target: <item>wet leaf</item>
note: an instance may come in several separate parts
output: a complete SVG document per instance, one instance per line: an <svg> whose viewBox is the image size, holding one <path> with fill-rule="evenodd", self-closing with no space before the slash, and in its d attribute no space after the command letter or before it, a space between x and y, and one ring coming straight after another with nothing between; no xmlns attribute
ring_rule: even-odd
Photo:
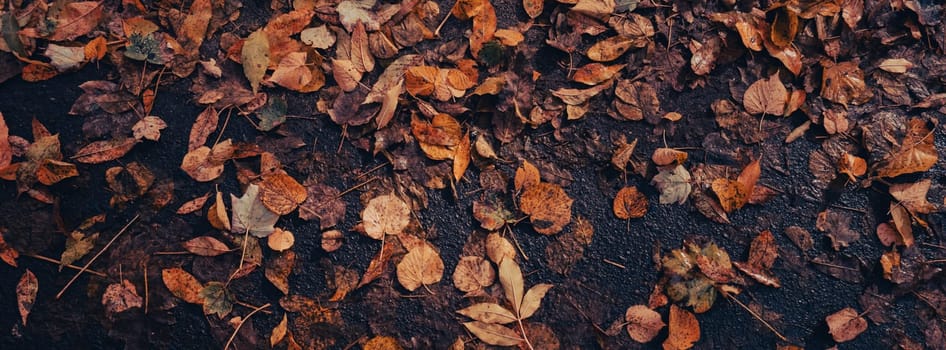
<svg viewBox="0 0 946 350"><path fill-rule="evenodd" d="M304 185L306 188L307 196L305 200L299 207L299 217L304 220L311 220L318 217L321 229L323 229L335 226L344 218L346 210L346 205L344 201L339 198L339 191L333 187L323 184L306 181Z"/></svg>
<svg viewBox="0 0 946 350"><path fill-rule="evenodd" d="M203 304L203 298L199 295L204 286L195 277L186 271L180 268L171 268L162 270L162 280L169 291L175 296L189 303L196 304Z"/></svg>
<svg viewBox="0 0 946 350"><path fill-rule="evenodd" d="M202 256L217 256L229 252L230 248L222 242L210 236L202 236L187 241L183 243L183 247L188 251L194 254Z"/></svg>
<svg viewBox="0 0 946 350"><path fill-rule="evenodd" d="M532 164L523 158L523 161L519 168L517 168L514 180L514 187L517 193L541 182L539 170Z"/></svg>
<svg viewBox="0 0 946 350"><path fill-rule="evenodd" d="M94 246L95 242L98 237L98 233L86 236L86 235L78 231L72 231L69 235L66 241L66 246L61 256L59 271L61 271L63 267L77 261L89 253Z"/></svg>
<svg viewBox="0 0 946 350"><path fill-rule="evenodd" d="M803 251L807 251L813 248L814 243L809 232L805 229L801 227L797 226L790 226L785 229L785 233L792 241L797 247Z"/></svg>
<svg viewBox="0 0 946 350"><path fill-rule="evenodd" d="M567 194L561 187L555 184L541 182L534 185L527 187L520 198L520 209L524 214L529 215L531 221L536 232L547 235L555 234L559 232L567 225L571 222L573 200Z"/></svg>
<svg viewBox="0 0 946 350"><path fill-rule="evenodd" d="M632 82L629 80L621 80L615 88L615 96L618 98L613 100L612 106L617 115L613 117L622 120L637 121L646 119L649 123L656 124L660 119L660 103L655 89L652 85L642 82Z"/></svg>
<svg viewBox="0 0 946 350"><path fill-rule="evenodd" d="M524 0L522 1L525 11L530 18L536 18L541 15L544 9L544 0Z"/></svg>
<svg viewBox="0 0 946 350"><path fill-rule="evenodd" d="M643 305L635 305L628 308L625 314L625 319L627 323L627 331L630 337L635 341L641 343L648 343L667 325L663 322L660 314Z"/></svg>
<svg viewBox="0 0 946 350"><path fill-rule="evenodd" d="M231 231L238 234L248 233L258 238L263 238L268 236L275 230L274 225L280 216L267 209L259 198L259 186L252 184L247 187L246 191L242 197L237 197L231 194L232 215L231 226Z"/></svg>
<svg viewBox="0 0 946 350"><path fill-rule="evenodd" d="M117 159L122 157L130 151L139 140L127 137L92 142L79 150L73 158L79 163L97 164L102 163Z"/></svg>
<svg viewBox="0 0 946 350"><path fill-rule="evenodd" d="M693 314L672 304L670 308L668 331L668 337L664 342L662 347L666 350L683 350L691 348L700 338L700 329L698 321Z"/></svg>
<svg viewBox="0 0 946 350"><path fill-rule="evenodd" d="M140 308L143 304L143 298L138 295L136 287L128 279L123 279L121 283L114 283L109 285L102 296L102 304L105 309L107 317L112 318L113 315L123 312L132 308Z"/></svg>
<svg viewBox="0 0 946 350"><path fill-rule="evenodd" d="M781 116L785 109L785 105L788 98L788 93L776 74L768 78L759 80L750 85L744 94L743 101L744 107L748 113L755 114L763 114Z"/></svg>
<svg viewBox="0 0 946 350"><path fill-rule="evenodd" d="M855 182L857 177L862 176L867 172L867 164L864 159L845 152L838 161L838 173L847 175L851 182Z"/></svg>
<svg viewBox="0 0 946 350"><path fill-rule="evenodd" d="M203 309L205 315L215 314L221 319L231 312L233 304L235 300L233 295L228 290L225 284L218 282L209 282L201 289L198 295L202 302Z"/></svg>
<svg viewBox="0 0 946 350"><path fill-rule="evenodd" d="M832 65L825 67L822 77L821 96L830 101L846 106L849 104L860 105L869 101L874 95L865 83L863 71L858 67L857 63L848 61Z"/></svg>
<svg viewBox="0 0 946 350"><path fill-rule="evenodd" d="M287 251L275 255L272 259L268 260L264 272L264 274L267 280L284 294L289 295L289 277L296 264L296 254L291 251Z"/></svg>
<svg viewBox="0 0 946 350"><path fill-rule="evenodd" d="M760 233L751 243L749 253L749 257L746 263L736 262L733 264L739 269L760 283L777 288L781 286L779 279L771 274L770 270L775 260L778 256L778 248L770 231L766 230Z"/></svg>
<svg viewBox="0 0 946 350"><path fill-rule="evenodd" d="M442 260L437 252L427 244L422 244L408 252L397 266L397 276L398 280L403 287L409 291L413 291L423 285L428 285L436 283L440 281L442 277L444 269L444 265Z"/></svg>
<svg viewBox="0 0 946 350"><path fill-rule="evenodd" d="M592 63L578 68L572 76L572 80L586 85L593 86L611 79L627 65L623 64L608 66L598 63Z"/></svg>
<svg viewBox="0 0 946 350"><path fill-rule="evenodd" d="M866 330L868 325L866 320L858 314L855 309L848 307L826 317L826 321L829 328L829 332L835 341L841 343L852 340Z"/></svg>
<svg viewBox="0 0 946 350"><path fill-rule="evenodd" d="M275 347L275 345L281 342L285 337L287 333L287 329L288 321L287 314L283 314L283 316L281 320L273 329L270 336L270 343L271 347Z"/></svg>
<svg viewBox="0 0 946 350"><path fill-rule="evenodd" d="M394 194L380 195L370 200L361 215L364 225L365 233L373 239L382 240L384 235L398 235L406 228L410 221L410 209L406 203Z"/></svg>
<svg viewBox="0 0 946 350"><path fill-rule="evenodd" d="M908 123L907 133L902 141L899 149L882 161L876 171L878 177L893 177L905 174L926 171L930 169L938 160L938 152L934 145L934 141L935 137L933 131L927 127L928 123L924 120L920 118L911 118Z"/></svg>
<svg viewBox="0 0 946 350"><path fill-rule="evenodd" d="M759 160L755 160L744 168L736 181L723 178L716 179L712 183L712 187L718 198L723 209L728 213L740 208L747 203L759 178L761 169Z"/></svg>
<svg viewBox="0 0 946 350"><path fill-rule="evenodd" d="M2 260L9 265L13 267L17 267L16 259L19 257L19 253L12 247L7 244L3 237L3 233L5 233L5 230L0 229L0 260Z"/></svg>
<svg viewBox="0 0 946 350"><path fill-rule="evenodd" d="M482 3L482 8L477 15L472 17L472 32L469 36L470 49L471 53L474 58L479 58L479 54L488 41L492 41L497 25L497 17L493 6L490 1L484 0Z"/></svg>
<svg viewBox="0 0 946 350"><path fill-rule="evenodd" d="M18 308L22 323L25 327L27 323L27 319L34 305L38 289L38 281L34 274L28 269L21 277L16 287L17 302Z"/></svg>
<svg viewBox="0 0 946 350"><path fill-rule="evenodd" d="M328 252L332 252L340 248L342 244L344 239L344 235L340 231L336 230L330 230L322 233L321 240L321 246L324 251Z"/></svg>
<svg viewBox="0 0 946 350"><path fill-rule="evenodd" d="M647 198L641 193L637 189L635 186L623 187L617 194L613 202L613 210L615 215L619 218L625 220L633 218L641 218L646 214L648 206Z"/></svg>

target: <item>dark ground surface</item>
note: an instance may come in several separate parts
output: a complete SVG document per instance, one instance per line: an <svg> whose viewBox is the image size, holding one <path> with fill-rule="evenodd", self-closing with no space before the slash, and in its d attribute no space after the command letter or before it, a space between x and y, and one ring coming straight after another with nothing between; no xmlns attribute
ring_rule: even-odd
<svg viewBox="0 0 946 350"><path fill-rule="evenodd" d="M789 225L803 226L813 233L818 250L830 250L830 240L814 228L816 214L822 209L820 194L812 189L807 155L818 146L812 137L783 145L780 135L767 142L761 182L785 193L763 205L746 207L729 216L733 225L716 224L703 217L690 205L657 205L654 199L645 218L628 223L613 216L610 202L624 181L605 159L586 158L578 162L559 162L576 180L565 190L575 199L574 212L589 219L596 229L592 245L567 277L550 272L543 261L549 237L538 235L525 223L513 228L530 260L522 262L528 285L545 282L556 284L533 319L549 325L559 337L564 348L635 348L625 333L610 338L596 332L592 322L604 328L622 316L629 305L645 303L659 275L650 258L656 243L665 251L678 247L686 235L708 236L738 260L743 260L750 240L763 229L773 230L783 256L803 256L781 232ZM59 301L53 296L75 274L73 270L58 272L56 265L24 257L18 262L36 274L41 286L27 327L19 326L14 287L22 271L0 265L0 349L117 348L128 338L157 349L204 349L221 347L198 306L182 304L168 312L136 313L133 322L108 322L104 317L99 295L106 284L118 281L114 261L124 258L107 253L92 267L113 275L107 279L82 276ZM372 333L367 320L389 319L398 338L414 341L413 348L444 348L464 332L460 323L462 318L452 312L467 305L448 282L464 244L477 226L470 212L477 172L471 166L470 182L459 183L460 200L455 202L448 191L429 191L430 206L419 214L424 227L439 236L431 242L438 247L446 265L445 279L433 291L453 294L448 305L428 305L423 298L397 298L392 302L396 311L374 309L364 301L370 293L396 288L389 279L355 291L337 306L348 324L338 348ZM773 270L784 286L778 289L757 286L747 289L740 299L764 305L765 310L782 316L773 322L792 342L816 349L833 346L823 317L848 306L860 309L858 298L868 286L882 280L877 263L883 248L871 232L884 213L878 213L869 190L847 190L836 203L869 213L851 212L853 227L863 235L843 253L863 260L872 272L863 284L845 282L803 266L792 266L780 257ZM173 204L155 214L147 214L116 245L151 242L171 251L181 241L213 232L204 216L172 214L180 204L214 189L214 183L195 183L178 167L187 146L187 133L200 109L187 93L188 81L161 88L152 113L169 123L159 143L141 144L120 160L124 164L137 160L175 183ZM36 117L63 140L63 152L68 157L85 144L81 130L82 118L66 115L83 82L110 77L112 69L91 67L44 82L27 83L15 78L0 85L0 106L13 135L29 135L30 119ZM294 231L299 262L290 280L292 293L316 298L328 294L320 258L363 272L379 246L376 241L351 233L341 250L327 254L320 249L318 223L301 221L294 214L283 217L277 226ZM341 129L322 114L313 119L291 119L287 122L309 144L291 155L297 159L319 154L321 173L329 184L344 189L359 183L351 174L385 162L345 143L337 154ZM108 227L103 228L103 237L110 238L135 212L110 209L103 171L119 162L79 166L80 175L52 187L61 198L59 212L66 227L73 227L90 215L109 212ZM662 92L661 103L684 115L675 134L666 136L666 143L674 147L700 147L705 134L715 130L709 104L716 99L730 96L726 82L735 70L726 66L715 69L707 87L698 91ZM703 336L695 348L737 348L770 349L782 343L741 307L721 298L709 312L698 315ZM0 226L36 242L53 242L42 255L58 257L64 243L53 222L53 206L41 205L25 196L17 197L14 182L0 182ZM888 311L894 321L883 324L871 323L867 331L840 348L861 349L893 346L898 331L922 343L923 329L915 310L924 306L913 296L899 298ZM638 154L648 154L665 141L642 123L618 122L603 114L593 114L572 125L579 134L600 136L602 144L609 145L615 132L639 138ZM257 272L232 284L240 300L256 305L277 301L281 294ZM208 264L207 257L152 257L149 262L152 279L161 266ZM527 130L524 135L547 147L539 153L559 163L550 129ZM234 118L223 136L250 141L260 134L241 118ZM289 94L290 115L311 116L315 98ZM255 330L265 342L282 311L254 317ZM349 207L341 229L351 229L363 207L356 192L345 197ZM942 161L931 171L934 187L929 198L942 199L946 177ZM231 163L219 182L221 192L240 193ZM639 177L630 176L626 184L638 184L652 200L658 192ZM125 265L123 276L141 285L140 267ZM934 232L943 233L946 216L934 213L929 220ZM946 136L940 126L936 136L940 155L946 154ZM242 17L266 19L247 4ZM924 247L927 258L943 257L946 252ZM921 240L939 243L940 237L924 236ZM245 315L249 310L237 305L234 313ZM661 337L643 348L658 348ZM511 175L515 163L500 168ZM460 34L449 25L445 36ZM605 263L604 259L622 264L626 269ZM453 322L448 326L429 327L440 322ZM690 159L705 158L699 150Z"/></svg>

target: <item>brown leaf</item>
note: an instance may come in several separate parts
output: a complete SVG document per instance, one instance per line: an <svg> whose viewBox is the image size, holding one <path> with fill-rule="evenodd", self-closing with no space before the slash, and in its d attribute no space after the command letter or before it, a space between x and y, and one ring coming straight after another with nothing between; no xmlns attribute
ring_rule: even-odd
<svg viewBox="0 0 946 350"><path fill-rule="evenodd" d="M486 239L486 249L487 255L491 261L498 265L504 260L509 259L515 259L517 254L515 248L509 240L494 232L489 234Z"/></svg>
<svg viewBox="0 0 946 350"><path fill-rule="evenodd" d="M278 215L286 215L296 209L296 207L305 201L307 197L307 190L292 177L281 172L262 175L262 181L258 183L260 188L260 197L263 204L270 210Z"/></svg>
<svg viewBox="0 0 946 350"><path fill-rule="evenodd" d="M657 92L653 86L644 82L632 82L629 80L621 80L615 88L615 95L617 98L613 100L612 106L617 115L615 118L633 121L643 120L646 119L649 123L655 124L660 121L660 102L657 96Z"/></svg>
<svg viewBox="0 0 946 350"><path fill-rule="evenodd" d="M838 161L838 173L847 175L851 182L855 182L857 177L862 176L866 173L867 169L866 161L862 158L850 154L846 152L844 152Z"/></svg>
<svg viewBox="0 0 946 350"><path fill-rule="evenodd" d="M197 197L183 204L177 209L176 214L183 215L192 213L202 209L206 202L210 198L210 194L209 192L204 195Z"/></svg>
<svg viewBox="0 0 946 350"><path fill-rule="evenodd" d="M413 291L423 285L427 285L436 283L440 281L442 277L444 269L444 265L442 260L437 252L427 244L422 244L408 252L397 266L397 276L398 280L403 287L409 291Z"/></svg>
<svg viewBox="0 0 946 350"><path fill-rule="evenodd" d="M120 313L132 308L140 308L143 304L143 298L138 295L136 288L129 280L123 279L121 283L114 283L109 285L102 296L102 304L106 312L107 317L111 319L113 315Z"/></svg>
<svg viewBox="0 0 946 350"><path fill-rule="evenodd" d="M900 237L899 241L908 247L913 245L915 241L912 228L912 217L908 211L904 206L900 205L895 202L891 202L889 211L895 228Z"/></svg>
<svg viewBox="0 0 946 350"><path fill-rule="evenodd" d="M454 285L456 288L464 292L471 292L479 290L492 285L496 277L496 274L489 262L481 257L477 256L462 256L458 263L452 277Z"/></svg>
<svg viewBox="0 0 946 350"><path fill-rule="evenodd" d="M94 164L102 163L120 158L129 152L139 140L125 137L127 138L120 138L93 142L80 149L72 158L81 163Z"/></svg>
<svg viewBox="0 0 946 350"><path fill-rule="evenodd" d="M285 312L281 320L273 329L270 336L270 343L271 347L273 347L282 341L287 333L287 328L288 322L287 315Z"/></svg>
<svg viewBox="0 0 946 350"><path fill-rule="evenodd" d="M565 226L571 222L572 208L571 208L573 201L561 187L555 184L540 182L537 184L527 187L520 198L520 210L525 214L530 216L530 219L536 232L547 235L551 235L560 232Z"/></svg>
<svg viewBox="0 0 946 350"><path fill-rule="evenodd" d="M462 178L471 161L471 147L470 134L468 131L460 140L453 157L453 162L452 166L454 181L459 182Z"/></svg>
<svg viewBox="0 0 946 350"><path fill-rule="evenodd" d="M492 40L497 26L497 17L493 6L490 1L484 0L482 3L482 8L478 14L473 17L472 32L469 36L470 48L471 53L474 58L479 58L479 53L486 43Z"/></svg>
<svg viewBox="0 0 946 350"><path fill-rule="evenodd" d="M193 275L180 268L172 268L162 270L162 279L165 285L172 294L188 303L197 304L202 304L203 301L199 294L203 286Z"/></svg>
<svg viewBox="0 0 946 350"><path fill-rule="evenodd" d="M328 252L332 252L340 248L343 242L344 237L341 231L337 230L330 230L322 233L321 238L321 246L324 251Z"/></svg>
<svg viewBox="0 0 946 350"><path fill-rule="evenodd" d="M613 211L618 218L625 220L633 218L641 218L646 214L648 206L647 198L637 190L636 186L623 187L617 194L613 202Z"/></svg>
<svg viewBox="0 0 946 350"><path fill-rule="evenodd" d="M658 166L664 166L677 165L681 164L685 162L688 156L686 152L677 150L670 148L657 148L652 155L652 161Z"/></svg>
<svg viewBox="0 0 946 350"><path fill-rule="evenodd" d="M759 160L755 160L743 169L736 181L723 178L716 179L712 183L712 187L718 198L723 209L728 213L740 208L747 203L759 178L761 169Z"/></svg>
<svg viewBox="0 0 946 350"><path fill-rule="evenodd" d="M339 198L340 191L328 185L307 181L303 184L306 188L307 196L305 200L299 207L299 217L304 220L311 220L318 217L321 229L323 229L335 226L344 219L346 209L346 205L344 201Z"/></svg>
<svg viewBox="0 0 946 350"><path fill-rule="evenodd" d="M749 276L761 283L778 289L781 285L777 277L771 275L770 270L775 260L778 256L778 248L770 231L766 230L760 233L752 242L750 246L749 257L746 263L735 262L734 265Z"/></svg>
<svg viewBox="0 0 946 350"><path fill-rule="evenodd" d="M814 243L809 232L805 229L801 227L797 226L790 226L785 229L785 233L792 241L797 247L803 251L807 251L813 248Z"/></svg>
<svg viewBox="0 0 946 350"><path fill-rule="evenodd" d="M369 50L368 41L368 37L365 28L364 23L358 21L352 30L351 39L351 59L355 68L362 73L373 72L375 63L374 58Z"/></svg>
<svg viewBox="0 0 946 350"><path fill-rule="evenodd" d="M544 0L524 0L522 1L525 11L530 18L534 19L541 15L544 9Z"/></svg>
<svg viewBox="0 0 946 350"><path fill-rule="evenodd" d="M550 289L554 286L550 284L537 284L528 290L523 297L521 305L518 312L519 314L519 319L525 319L530 317L537 311L541 304L542 299L544 298L549 289Z"/></svg>
<svg viewBox="0 0 946 350"><path fill-rule="evenodd" d="M96 27L103 17L103 1L80 1L65 4L59 11L51 12L52 16L48 20L56 24L52 32L46 39L53 41L73 40L78 37L86 34L90 32Z"/></svg>
<svg viewBox="0 0 946 350"><path fill-rule="evenodd" d="M770 14L774 12L774 17L770 29L770 40L778 47L784 47L790 45L798 31L799 26L799 22L796 10L788 6L781 6L769 10Z"/></svg>
<svg viewBox="0 0 946 350"><path fill-rule="evenodd" d="M275 251L280 252L284 251L292 247L294 243L294 235L290 231L277 228L267 238L267 244L271 249Z"/></svg>
<svg viewBox="0 0 946 350"><path fill-rule="evenodd" d="M641 343L649 343L666 325L662 320L660 314L643 305L635 305L628 308L625 315L625 319L627 323L627 331L630 337L635 341Z"/></svg>
<svg viewBox="0 0 946 350"><path fill-rule="evenodd" d="M187 241L183 243L183 247L188 251L194 254L202 256L216 256L227 253L231 250L227 245L213 237L207 236L202 236Z"/></svg>
<svg viewBox="0 0 946 350"><path fill-rule="evenodd" d="M411 126L412 134L417 140L420 147L427 157L434 160L439 160L452 159L454 156L463 136L459 122L453 117L443 113L438 113L430 123L422 120L418 117L412 116Z"/></svg>
<svg viewBox="0 0 946 350"><path fill-rule="evenodd" d="M204 145L209 135L216 130L219 119L218 113L212 106L208 106L205 110L198 115L195 122L191 128L188 141L188 151L192 151Z"/></svg>
<svg viewBox="0 0 946 350"><path fill-rule="evenodd" d="M7 244L3 237L3 233L5 233L5 230L0 229L0 259L1 259L10 266L17 267L16 259L19 257L19 253L12 247Z"/></svg>
<svg viewBox="0 0 946 350"><path fill-rule="evenodd" d="M153 141L158 141L160 137L160 131L167 127L167 124L160 118L153 116L147 116L135 124L132 129L134 138L138 140L145 139Z"/></svg>
<svg viewBox="0 0 946 350"><path fill-rule="evenodd" d="M5 168L10 165L12 160L13 154L10 143L9 138L9 129L3 117L3 113L0 113L0 169Z"/></svg>
<svg viewBox="0 0 946 350"><path fill-rule="evenodd" d="M387 264L391 257L399 252L403 252L403 248L393 240L384 240L381 248L371 261L367 269L358 285L359 288L372 282L386 272Z"/></svg>
<svg viewBox="0 0 946 350"><path fill-rule="evenodd" d="M829 328L829 332L835 341L841 343L852 340L867 329L867 321L862 317L858 313L855 309L848 307L826 317L826 321Z"/></svg>
<svg viewBox="0 0 946 350"><path fill-rule="evenodd" d="M411 214L409 206L402 200L393 194L379 196L371 199L364 210L361 215L366 235L374 239L382 240L384 235L396 235L402 233L409 223Z"/></svg>
<svg viewBox="0 0 946 350"><path fill-rule="evenodd" d="M700 327L695 315L685 310L678 307L674 304L671 304L669 316L668 337L663 344L664 350L685 350L691 348L695 342L700 339Z"/></svg>
<svg viewBox="0 0 946 350"><path fill-rule="evenodd" d="M216 192L215 201L210 207L207 214L208 220L213 227L217 229L229 231L231 227L230 225L230 221L223 199L222 192Z"/></svg>
<svg viewBox="0 0 946 350"><path fill-rule="evenodd" d="M788 97L788 93L784 86L779 79L777 75L773 75L768 78L758 80L748 87L744 95L743 100L744 107L749 114L763 114L779 116L783 115Z"/></svg>
<svg viewBox="0 0 946 350"><path fill-rule="evenodd" d="M869 101L873 96L873 94L866 84L863 72L855 62L849 61L831 65L825 68L822 77L821 96L830 101L841 104L845 106L849 104L860 105Z"/></svg>
<svg viewBox="0 0 946 350"><path fill-rule="evenodd" d="M384 336L375 336L369 340L365 343L362 349L365 350L402 350L403 348L399 345L398 340L392 337Z"/></svg>
<svg viewBox="0 0 946 350"><path fill-rule="evenodd" d="M264 272L265 278L284 294L289 295L289 283L288 279L296 263L296 254L292 251L285 251L268 260Z"/></svg>
<svg viewBox="0 0 946 350"><path fill-rule="evenodd" d="M478 303L457 311L457 313L481 322L489 324L506 324L514 322L518 320L515 314L498 304L494 303Z"/></svg>
<svg viewBox="0 0 946 350"><path fill-rule="evenodd" d="M919 118L910 118L907 133L903 140L899 149L881 162L877 170L877 176L882 177L895 177L904 174L926 171L933 167L938 159L938 152L934 145L935 137L933 131L929 128L926 120Z"/></svg>
<svg viewBox="0 0 946 350"><path fill-rule="evenodd" d="M608 66L598 63L592 63L578 68L572 76L571 79L576 82L591 86L596 85L611 79L627 65L623 64Z"/></svg>
<svg viewBox="0 0 946 350"><path fill-rule="evenodd" d="M313 78L312 70L307 63L307 52L291 52L284 56L279 62L276 68L268 80L268 81L294 91L301 91L312 82Z"/></svg>
<svg viewBox="0 0 946 350"><path fill-rule="evenodd" d="M593 61L600 62L608 62L616 60L620 57L632 47L638 47L639 42L633 38L625 36L617 35L598 42L588 49L586 53L587 57Z"/></svg>
<svg viewBox="0 0 946 350"><path fill-rule="evenodd" d="M464 326L479 339L487 344L499 346L513 346L518 345L523 340L516 332L509 328L495 324L490 324L478 321L472 321L463 323Z"/></svg>
<svg viewBox="0 0 946 350"><path fill-rule="evenodd" d="M34 274L28 269L27 269L20 279L16 287L17 303L23 326L27 325L27 319L35 302L36 297L38 290L38 281Z"/></svg>
<svg viewBox="0 0 946 350"><path fill-rule="evenodd" d="M514 188L518 193L541 182L539 170L527 160L523 159L523 162L517 170L514 179Z"/></svg>
<svg viewBox="0 0 946 350"><path fill-rule="evenodd" d="M188 152L184 157L181 164L181 169L197 181L202 182L212 181L221 175L224 169L225 162L232 158L234 150L231 139L228 139L215 145L212 149L206 146L201 146Z"/></svg>
<svg viewBox="0 0 946 350"><path fill-rule="evenodd" d="M889 187L890 195L901 202L899 203L915 214L929 214L936 210L936 206L928 202L926 197L932 183L930 179L924 179L916 183L900 184L894 184Z"/></svg>

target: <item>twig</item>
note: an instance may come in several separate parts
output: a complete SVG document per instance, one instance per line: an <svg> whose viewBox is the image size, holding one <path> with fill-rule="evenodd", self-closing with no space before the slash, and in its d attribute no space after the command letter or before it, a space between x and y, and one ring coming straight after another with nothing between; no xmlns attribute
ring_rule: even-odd
<svg viewBox="0 0 946 350"><path fill-rule="evenodd" d="M336 195L334 199L337 199L351 192L372 182L378 180L378 177L372 177L372 178L354 186L341 192L337 195Z"/></svg>
<svg viewBox="0 0 946 350"><path fill-rule="evenodd" d="M219 142L223 134L227 127L230 120L233 109L234 108L227 108L227 114L223 125L216 138L212 147L217 145Z"/></svg>
<svg viewBox="0 0 946 350"><path fill-rule="evenodd" d="M614 266L618 267L622 269L626 269L627 268L623 265L605 258L603 260L604 262Z"/></svg>
<svg viewBox="0 0 946 350"><path fill-rule="evenodd" d="M845 266L838 265L822 262L812 260L809 262L816 264L830 267L848 270L853 271L860 271L857 269Z"/></svg>
<svg viewBox="0 0 946 350"><path fill-rule="evenodd" d="M946 246L934 244L931 243L921 242L921 245L923 245L940 249L942 249L946 250Z"/></svg>
<svg viewBox="0 0 946 350"><path fill-rule="evenodd" d="M148 278L147 259L146 259L142 261L143 268L144 282L145 292L145 296L144 313L146 314L148 313L149 299L149 283Z"/></svg>
<svg viewBox="0 0 946 350"><path fill-rule="evenodd" d="M440 31L446 22L452 15L449 11L442 21L438 26L434 32L433 35L435 37L439 37L440 35Z"/></svg>
<svg viewBox="0 0 946 350"><path fill-rule="evenodd" d="M525 252L522 248L517 239L514 233L511 228L507 225L506 224L506 228L515 245L523 256L524 260L528 261L529 259Z"/></svg>
<svg viewBox="0 0 946 350"><path fill-rule="evenodd" d="M55 297L56 300L60 299L61 297L68 288L83 272L87 270L90 265L103 253L136 221L141 216L138 214L128 222L106 245L94 256L89 260L69 282L59 291Z"/></svg>
<svg viewBox="0 0 946 350"><path fill-rule="evenodd" d="M34 254L24 254L22 255L56 264L61 264L62 261L51 258ZM94 275L101 277L107 277L107 275L101 272L94 270L88 269L87 272ZM64 265L64 266L76 270L80 270L83 268L70 264Z"/></svg>
<svg viewBox="0 0 946 350"><path fill-rule="evenodd" d="M780 333L771 325L755 312L749 308L734 296L729 294L725 294L728 298L736 303L743 308L764 325L776 335L779 339L788 343L788 339Z"/></svg>
<svg viewBox="0 0 946 350"><path fill-rule="evenodd" d="M355 177L355 179L359 179L368 175L373 172L382 168L385 166L389 165L391 163L386 161L387 162L385 162L374 167L359 175Z"/></svg>
<svg viewBox="0 0 946 350"><path fill-rule="evenodd" d="M239 301L235 301L235 304L246 307L250 309L256 309L260 307L244 302L240 301ZM272 314L272 311L267 310L263 310L261 311L265 314Z"/></svg>
<svg viewBox="0 0 946 350"><path fill-rule="evenodd" d="M269 307L272 305L269 303L261 306L255 309L249 313L246 317L242 318L240 322L235 329L229 338L225 345L223 349L225 350L229 349L232 342L243 325L249 318L261 310Z"/></svg>

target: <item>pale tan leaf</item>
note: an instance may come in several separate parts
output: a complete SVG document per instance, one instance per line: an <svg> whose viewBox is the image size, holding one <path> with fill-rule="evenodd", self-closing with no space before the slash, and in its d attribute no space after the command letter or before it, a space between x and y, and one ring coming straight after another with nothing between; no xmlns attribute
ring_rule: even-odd
<svg viewBox="0 0 946 350"><path fill-rule="evenodd" d="M521 314L520 309L524 295L524 282L521 270L518 264L513 259L503 259L499 264L499 278L503 288L505 296L509 303L513 305L515 314Z"/></svg>
<svg viewBox="0 0 946 350"><path fill-rule="evenodd" d="M478 338L487 344L499 346L514 346L519 344L523 339L513 330L500 325L484 323L479 321L462 323L466 328Z"/></svg>
<svg viewBox="0 0 946 350"><path fill-rule="evenodd" d="M518 321L517 320L516 316L510 311L495 303L478 303L457 311L460 314L471 318L475 320L490 324L506 324Z"/></svg>
<svg viewBox="0 0 946 350"><path fill-rule="evenodd" d="M528 290L523 297L521 306L519 310L519 315L520 319L526 319L532 316L537 311L541 304L542 299L544 298L549 289L554 286L550 284L537 284Z"/></svg>

